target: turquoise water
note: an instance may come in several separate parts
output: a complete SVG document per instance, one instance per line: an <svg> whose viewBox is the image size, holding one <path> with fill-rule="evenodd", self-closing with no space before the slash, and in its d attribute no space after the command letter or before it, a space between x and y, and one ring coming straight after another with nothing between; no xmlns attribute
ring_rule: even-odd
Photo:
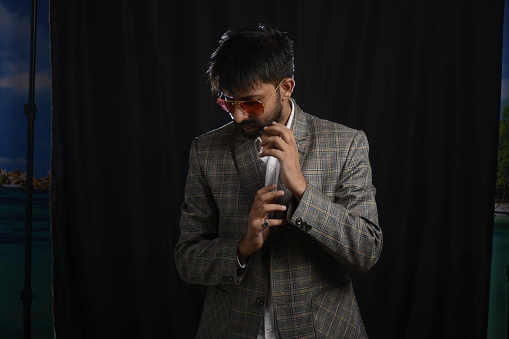
<svg viewBox="0 0 509 339"><path fill-rule="evenodd" d="M490 298L488 328L488 339L494 339L507 338L508 304L508 290L509 286L506 266L509 266L509 216L495 216L494 226L491 273L490 288Z"/></svg>
<svg viewBox="0 0 509 339"><path fill-rule="evenodd" d="M25 242L25 190L20 188L0 187L0 339L22 338L23 330L23 304L21 300L19 291L24 288ZM51 299L52 294L51 287L51 240L49 210L49 197L47 191L34 191L33 197L32 246L32 288L34 296L32 304L32 338L39 339L53 338L53 333Z"/></svg>

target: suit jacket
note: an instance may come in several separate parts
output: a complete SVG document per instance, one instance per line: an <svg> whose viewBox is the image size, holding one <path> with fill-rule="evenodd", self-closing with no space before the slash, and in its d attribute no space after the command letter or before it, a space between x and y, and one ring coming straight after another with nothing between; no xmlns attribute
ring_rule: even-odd
<svg viewBox="0 0 509 339"><path fill-rule="evenodd" d="M283 216L289 223L271 229L269 237L262 249L250 257L244 270L237 271L237 247L246 230L249 213L256 191L264 186L254 141L243 138L234 123L230 123L193 140L190 153L189 169L181 218L181 235L175 249L176 266L182 278L188 283L209 285L198 331L197 338L256 338L263 318L263 310L268 284L271 284L275 319L281 338L363 338L367 337L357 304L348 271L367 271L377 262L382 246L382 233L378 225L378 218L368 153L368 144L365 133L306 114L295 104L295 114L292 126L300 156L301 168L308 185L299 203L283 185L280 176L278 187L286 192L279 202L288 206Z"/></svg>

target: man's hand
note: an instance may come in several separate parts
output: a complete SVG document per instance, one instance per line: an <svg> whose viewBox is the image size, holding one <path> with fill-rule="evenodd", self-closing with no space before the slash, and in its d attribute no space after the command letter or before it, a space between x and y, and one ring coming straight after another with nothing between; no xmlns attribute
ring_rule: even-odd
<svg viewBox="0 0 509 339"><path fill-rule="evenodd" d="M269 213L276 211L285 211L287 206L279 204L275 204L276 199L284 195L284 191L275 191L278 185L269 185L257 191L252 207L249 213L248 224L246 235L242 239L239 244L238 251L238 257L241 262L245 261L248 257L260 249L267 238L269 233L269 228L285 224L287 220L279 219L268 219ZM263 225L267 221L269 226L265 227Z"/></svg>
<svg viewBox="0 0 509 339"><path fill-rule="evenodd" d="M261 142L262 150L259 157L272 156L278 159L281 167L281 175L284 186L290 190L295 198L299 201L304 193L307 183L300 169L299 155L294 136L291 130L285 126L276 122L272 122L272 125L265 127Z"/></svg>

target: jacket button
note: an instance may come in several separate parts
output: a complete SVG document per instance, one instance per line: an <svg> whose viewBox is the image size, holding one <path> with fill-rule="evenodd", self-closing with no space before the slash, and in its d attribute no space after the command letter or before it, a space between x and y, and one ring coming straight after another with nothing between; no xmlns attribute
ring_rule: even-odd
<svg viewBox="0 0 509 339"><path fill-rule="evenodd" d="M258 297L256 300L256 304L261 305L265 304L264 303L264 298L262 297Z"/></svg>
<svg viewBox="0 0 509 339"><path fill-rule="evenodd" d="M297 218L296 221L296 225L300 227L302 223L302 219L301 218Z"/></svg>

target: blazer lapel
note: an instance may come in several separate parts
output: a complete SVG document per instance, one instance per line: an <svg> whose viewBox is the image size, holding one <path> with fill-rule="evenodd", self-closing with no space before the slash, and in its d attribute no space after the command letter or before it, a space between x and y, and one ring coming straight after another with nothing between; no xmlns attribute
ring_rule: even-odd
<svg viewBox="0 0 509 339"><path fill-rule="evenodd" d="M261 170L260 161L255 147L254 140L243 138L237 129L236 134L235 143L233 151L236 164L240 178L240 181L244 189L244 193L250 202L255 197L256 191L264 187L264 181L261 175Z"/></svg>
<svg viewBox="0 0 509 339"><path fill-rule="evenodd" d="M295 102L292 98L293 103L295 106L295 114L291 128L292 131L295 137L299 155L300 164L302 169L304 162L305 156L307 152L311 138L310 137L310 126L308 121L307 116L302 110Z"/></svg>

